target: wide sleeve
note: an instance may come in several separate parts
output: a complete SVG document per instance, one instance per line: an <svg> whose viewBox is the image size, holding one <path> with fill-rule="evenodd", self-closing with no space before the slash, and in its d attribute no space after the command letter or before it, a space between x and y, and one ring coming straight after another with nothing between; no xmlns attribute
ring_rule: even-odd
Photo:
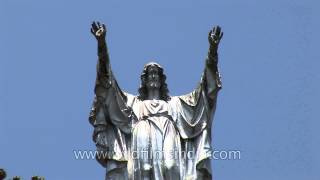
<svg viewBox="0 0 320 180"><path fill-rule="evenodd" d="M109 168L109 170L117 168L117 166L110 166L110 163L121 161L128 161L127 153L130 146L130 137L132 121L136 118L131 108L136 98L137 97L123 91L119 88L118 84L112 73L109 61L109 58L105 41L100 41L98 44L98 53L99 61L98 59L96 81L94 91L95 95L89 119L94 128L93 136L93 140L96 144L98 153L105 153L101 156L97 155L96 158L100 164L101 164L105 167Z"/></svg>
<svg viewBox="0 0 320 180"><path fill-rule="evenodd" d="M209 51L208 56L205 63L205 67L200 82L195 90L188 94L172 98L172 101L175 112L173 118L175 122L177 130L178 130L181 137L181 146L182 152L192 152L195 157L191 160L186 158L182 161L185 167L185 177L189 177L193 179L212 179L211 164L210 159L212 151L211 129L212 121L215 111L217 98L217 94L221 88L221 84L220 75L217 66L217 54Z"/></svg>
<svg viewBox="0 0 320 180"><path fill-rule="evenodd" d="M134 116L131 109L131 106L136 98L132 95L128 93L124 92L120 89L116 80L112 72L109 61L109 57L105 41L99 41L98 44L98 54L97 73L95 86L94 90L95 96L91 111L89 120L91 124L95 127L95 132L93 137L95 138L98 133L105 130L106 127L109 123L115 126L125 133L130 133L131 129L131 121Z"/></svg>
<svg viewBox="0 0 320 180"><path fill-rule="evenodd" d="M105 82L101 82L101 78L97 78L97 82L95 88L95 96L93 105L91 110L90 117L90 121L93 126L98 128L94 129L102 132L104 126L111 124L115 126L125 133L131 133L131 127L132 121L135 117L131 108L136 98L135 96L125 92L120 89L116 81L111 73L107 78L102 78Z"/></svg>
<svg viewBox="0 0 320 180"><path fill-rule="evenodd" d="M222 88L220 74L218 70L217 64L218 60L217 53L211 53L209 50L208 57L205 62L205 66L200 82L195 90L188 94L174 97L173 100L174 106L176 110L175 116L175 120L180 133L182 138L192 138L200 134L206 127L211 128L212 120L216 106L217 96L218 91Z"/></svg>

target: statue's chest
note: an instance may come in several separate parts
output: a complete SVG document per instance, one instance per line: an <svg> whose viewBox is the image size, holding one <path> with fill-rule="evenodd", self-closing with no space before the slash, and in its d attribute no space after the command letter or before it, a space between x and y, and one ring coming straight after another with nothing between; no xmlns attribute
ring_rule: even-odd
<svg viewBox="0 0 320 180"><path fill-rule="evenodd" d="M143 100L145 101L141 101L139 105L139 115L140 117L152 115L157 114L168 114L170 110L168 103L162 100Z"/></svg>

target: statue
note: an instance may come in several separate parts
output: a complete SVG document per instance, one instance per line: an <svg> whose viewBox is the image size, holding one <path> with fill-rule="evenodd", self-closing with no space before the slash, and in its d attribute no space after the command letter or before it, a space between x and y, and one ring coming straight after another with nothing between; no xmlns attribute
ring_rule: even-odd
<svg viewBox="0 0 320 180"><path fill-rule="evenodd" d="M210 46L201 80L197 88L189 94L178 96L170 96L163 68L159 64L152 62L145 65L141 77L141 84L139 90L139 95L135 96L121 90L112 72L105 39L106 35L106 26L97 22L93 22L91 31L98 43L98 56L97 75L95 89L95 97L89 120L94 127L93 139L99 152L105 152L104 156L95 157L99 163L106 168L106 179L122 179L143 180L147 179L162 180L172 179L179 180L212 179L210 158L212 153L211 136L211 129L217 98L217 94L221 87L220 75L217 66L218 60L217 49L223 34L219 26L213 28L209 33L208 37Z"/></svg>

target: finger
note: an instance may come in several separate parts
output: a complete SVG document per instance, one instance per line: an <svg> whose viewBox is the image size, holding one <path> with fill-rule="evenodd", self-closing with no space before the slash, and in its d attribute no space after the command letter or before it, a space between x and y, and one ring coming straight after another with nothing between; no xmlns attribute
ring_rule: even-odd
<svg viewBox="0 0 320 180"><path fill-rule="evenodd" d="M93 30L94 29L95 31L96 27L96 24L94 20L92 23Z"/></svg>
<svg viewBox="0 0 320 180"><path fill-rule="evenodd" d="M97 22L98 28L101 28L100 22Z"/></svg>
<svg viewBox="0 0 320 180"><path fill-rule="evenodd" d="M92 27L95 32L97 29L98 29L95 22L93 20L92 25Z"/></svg>
<svg viewBox="0 0 320 180"><path fill-rule="evenodd" d="M95 24L96 29L98 30L100 28L99 25L100 24L99 21L96 21Z"/></svg>
<svg viewBox="0 0 320 180"><path fill-rule="evenodd" d="M218 36L219 34L220 36L221 29L218 25L217 28L215 29L217 29L215 34Z"/></svg>
<svg viewBox="0 0 320 180"><path fill-rule="evenodd" d="M212 31L212 35L214 35L216 32L216 27L213 27Z"/></svg>
<svg viewBox="0 0 320 180"><path fill-rule="evenodd" d="M106 33L106 30L107 32L105 24L102 24L102 26Z"/></svg>
<svg viewBox="0 0 320 180"><path fill-rule="evenodd" d="M222 31L219 38L219 42L221 40L223 36L223 32Z"/></svg>
<svg viewBox="0 0 320 180"><path fill-rule="evenodd" d="M92 27L91 29L90 29L92 34L95 35L95 33Z"/></svg>
<svg viewBox="0 0 320 180"><path fill-rule="evenodd" d="M208 36L210 38L212 34L212 30L210 30Z"/></svg>

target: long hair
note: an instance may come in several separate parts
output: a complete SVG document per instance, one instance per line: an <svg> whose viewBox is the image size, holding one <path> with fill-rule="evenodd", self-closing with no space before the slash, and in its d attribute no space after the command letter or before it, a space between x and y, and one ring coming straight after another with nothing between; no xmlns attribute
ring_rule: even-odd
<svg viewBox="0 0 320 180"><path fill-rule="evenodd" d="M163 69L159 64L152 62L145 65L142 73L140 79L141 77L141 82L140 87L138 90L139 94L138 99L142 100L146 100L147 98L148 92L146 84L147 82L147 76L148 68L151 66L155 66L157 67L159 71L160 81L161 85L160 86L160 99L165 101L169 101L171 99L169 95L169 91L166 82L166 76L163 71Z"/></svg>

